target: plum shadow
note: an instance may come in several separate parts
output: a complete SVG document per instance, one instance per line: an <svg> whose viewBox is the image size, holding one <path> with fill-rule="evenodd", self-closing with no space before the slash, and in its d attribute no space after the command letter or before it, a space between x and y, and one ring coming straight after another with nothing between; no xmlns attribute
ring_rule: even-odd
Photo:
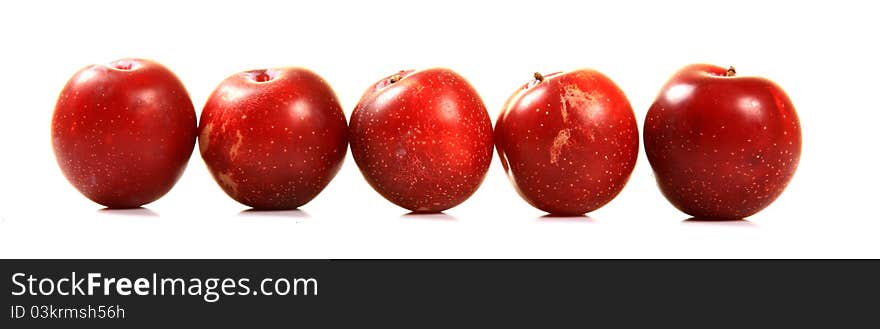
<svg viewBox="0 0 880 329"><path fill-rule="evenodd" d="M585 214L579 215L564 215L550 214L546 214L537 218L537 220L541 222L566 223L577 223L596 224L599 222L590 216Z"/></svg>
<svg viewBox="0 0 880 329"><path fill-rule="evenodd" d="M152 218L156 218L160 217L158 213L148 208L138 207L139 208L123 209L119 209L103 208L98 210L97 213L103 215L111 215L129 217Z"/></svg>
<svg viewBox="0 0 880 329"><path fill-rule="evenodd" d="M400 218L406 219L410 219L432 221L458 221L459 219L455 217L442 212L436 213L428 213L410 212L400 216Z"/></svg>
<svg viewBox="0 0 880 329"><path fill-rule="evenodd" d="M720 219L702 218L692 217L682 221L681 224L683 226L693 226L691 227L701 226L705 227L709 226L722 227L733 227L756 228L760 226L753 222L749 221L745 219Z"/></svg>
<svg viewBox="0 0 880 329"><path fill-rule="evenodd" d="M242 217L263 218L288 218L299 219L312 218L309 214L303 210L299 209L287 210L262 210L250 208L242 211L236 216Z"/></svg>

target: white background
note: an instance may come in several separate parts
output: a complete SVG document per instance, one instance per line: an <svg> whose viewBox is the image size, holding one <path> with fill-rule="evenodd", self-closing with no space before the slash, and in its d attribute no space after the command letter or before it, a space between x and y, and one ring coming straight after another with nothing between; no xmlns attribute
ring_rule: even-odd
<svg viewBox="0 0 880 329"><path fill-rule="evenodd" d="M880 65L877 12L869 1L812 3L756 1L707 2L539 1L447 1L375 1L231 2L175 1L170 2L4 1L0 7L0 167L0 257L7 258L255 258L498 257L502 258L705 257L880 257L877 186L877 130ZM298 211L254 213L227 197L212 180L196 150L181 181L165 197L141 210L107 211L83 197L66 182L55 162L50 145L50 117L59 91L74 72L87 64L112 61L126 56L156 59L176 72L188 88L198 111L223 77L247 69L281 66L307 66L333 85L348 116L366 87L385 75L405 68L450 67L469 79L483 97L494 122L503 101L535 71L548 72L592 66L610 76L628 95L640 125L660 86L681 66L696 62L736 66L739 75L761 75L775 81L787 90L799 112L805 138L800 168L785 193L771 207L743 222L693 223L666 202L656 187L643 150L629 184L614 201L584 218L548 218L521 200L507 181L496 155L482 188L466 202L442 215L410 216L374 192L363 179L349 154L340 173L321 195Z"/></svg>

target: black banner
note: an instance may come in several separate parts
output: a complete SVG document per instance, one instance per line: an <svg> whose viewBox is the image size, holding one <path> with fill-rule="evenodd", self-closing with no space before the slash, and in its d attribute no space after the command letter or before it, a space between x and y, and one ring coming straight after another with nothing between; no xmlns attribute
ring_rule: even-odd
<svg viewBox="0 0 880 329"><path fill-rule="evenodd" d="M876 261L767 261L554 260L52 260L2 260L2 328L59 327L131 327L143 325L178 325L184 322L207 326L259 325L350 327L352 323L371 326L396 323L416 327L426 324L468 324L477 319L491 323L515 323L526 317L539 317L546 323L586 323L604 318L618 324L635 324L654 319L688 319L721 316L728 322L764 315L792 320L825 315L832 309L847 311L846 319L876 313L880 289L880 263Z"/></svg>

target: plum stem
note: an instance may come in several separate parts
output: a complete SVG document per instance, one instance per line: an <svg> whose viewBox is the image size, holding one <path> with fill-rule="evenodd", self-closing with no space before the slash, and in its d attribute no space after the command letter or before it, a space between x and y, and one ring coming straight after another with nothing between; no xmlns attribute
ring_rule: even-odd
<svg viewBox="0 0 880 329"><path fill-rule="evenodd" d="M399 73L395 74L390 77L389 82L391 84L395 83L401 80L402 78L401 74L405 72L402 69Z"/></svg>
<svg viewBox="0 0 880 329"><path fill-rule="evenodd" d="M542 82L544 80L544 76L539 72L535 72L533 75L534 79L538 81L538 82Z"/></svg>
<svg viewBox="0 0 880 329"><path fill-rule="evenodd" d="M732 77L736 75L736 71L734 67L730 65L726 72L725 76L730 77Z"/></svg>

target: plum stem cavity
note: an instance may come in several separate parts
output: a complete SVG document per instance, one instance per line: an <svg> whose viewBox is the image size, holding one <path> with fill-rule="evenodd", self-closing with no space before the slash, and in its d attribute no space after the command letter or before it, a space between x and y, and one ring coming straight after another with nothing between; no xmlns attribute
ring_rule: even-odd
<svg viewBox="0 0 880 329"><path fill-rule="evenodd" d="M734 67L730 65L725 74L725 76L730 77L732 77L736 75L736 71Z"/></svg>

